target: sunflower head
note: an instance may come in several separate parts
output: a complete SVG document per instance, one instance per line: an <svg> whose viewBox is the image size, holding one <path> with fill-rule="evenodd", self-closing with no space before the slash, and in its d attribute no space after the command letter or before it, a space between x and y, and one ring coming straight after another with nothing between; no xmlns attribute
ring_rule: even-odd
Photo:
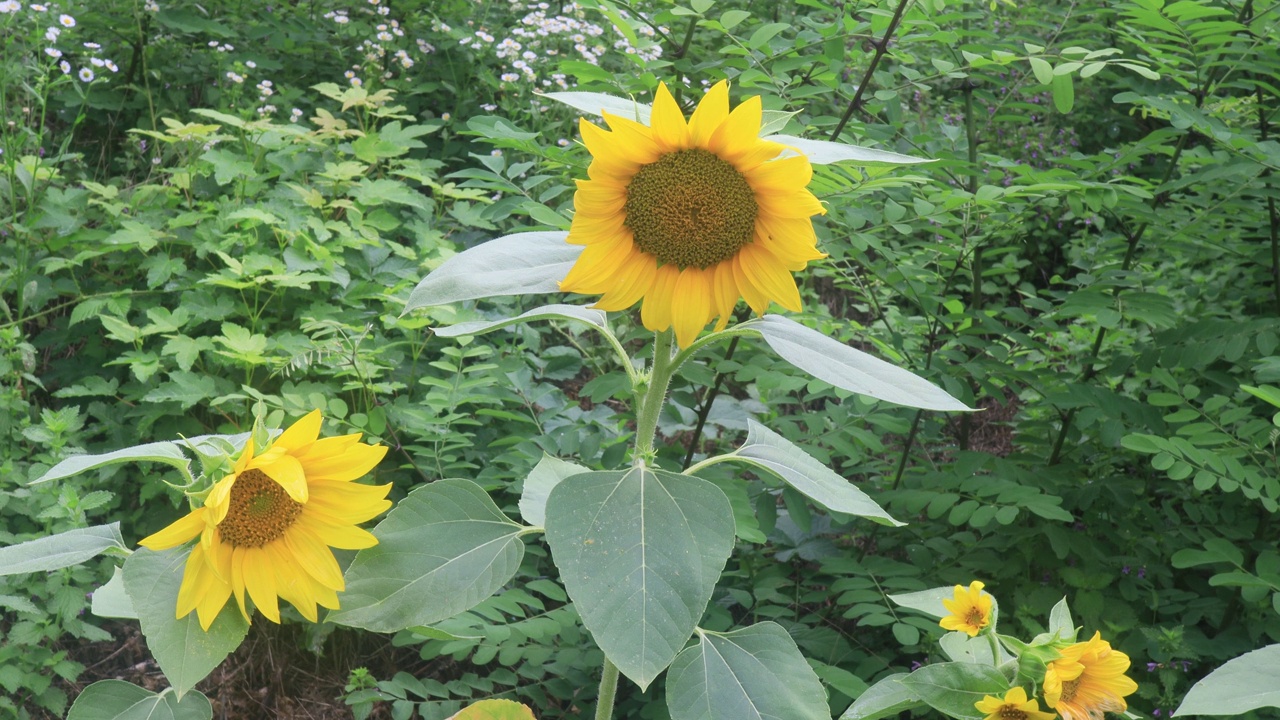
<svg viewBox="0 0 1280 720"><path fill-rule="evenodd" d="M1023 687L1012 687L1003 698L988 695L982 700L975 703L975 708L986 716L983 720L1054 720L1054 713L1041 711L1035 698L1029 699Z"/></svg>
<svg viewBox="0 0 1280 720"><path fill-rule="evenodd" d="M712 318L723 329L739 299L745 299L752 310L761 315L773 301L795 312L802 306L792 273L821 257L810 217L826 210L806 188L813 171L806 156L759 137L763 109L759 97L751 97L729 112L728 85L722 81L710 89L687 121L665 84L659 84L649 126L605 112L608 131L582 119L580 126L584 143L592 155L587 180L579 180L568 242L587 246L560 286L563 291L603 295L595 306L606 311L623 310L642 300L642 323L653 331L674 327L678 343L687 347Z"/></svg>
<svg viewBox="0 0 1280 720"><path fill-rule="evenodd" d="M954 587L952 599L943 599L942 604L951 613L940 620L940 626L947 630L964 632L973 638L992 622L993 602L991 595L983 593L984 582L974 580L967 589L959 584Z"/></svg>
<svg viewBox="0 0 1280 720"><path fill-rule="evenodd" d="M1068 645L1060 650L1060 658L1048 662L1043 688L1046 704L1055 710L1066 720L1102 720L1104 712L1123 712L1128 708L1124 697L1137 691L1137 684L1125 675L1131 661L1125 653L1115 650L1097 632L1089 641Z"/></svg>
<svg viewBox="0 0 1280 720"><path fill-rule="evenodd" d="M279 597L294 605L305 618L317 621L317 604L332 609L338 608L337 592L344 588L343 576L330 548L359 549L378 544L375 536L356 526L387 510L392 504L385 499L391 485L371 486L353 483L377 465L388 449L359 442L360 434L320 439L321 414L315 410L284 431L267 450L258 454L250 437L230 473L213 485L202 506L139 543L150 550L164 550L200 537L187 560L175 613L179 619L195 610L205 631L233 594L245 619L250 617L245 595L270 620L279 623Z"/></svg>

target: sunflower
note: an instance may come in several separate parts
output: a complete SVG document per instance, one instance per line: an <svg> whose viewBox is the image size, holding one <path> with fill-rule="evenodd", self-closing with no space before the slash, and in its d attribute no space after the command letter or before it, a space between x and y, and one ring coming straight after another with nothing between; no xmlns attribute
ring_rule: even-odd
<svg viewBox="0 0 1280 720"><path fill-rule="evenodd" d="M583 141L592 156L587 179L577 181L574 215L567 242L587 246L560 285L563 291L603 295L594 307L608 311L623 310L642 300L642 323L652 331L674 328L678 344L688 347L710 320L718 318L716 330L725 327L740 297L759 315L773 302L795 312L802 306L792 273L821 257L810 217L826 211L806 186L813 175L808 158L780 144L760 139L762 107L759 96L748 99L729 112L728 85L723 80L707 92L688 121L664 84L659 84L649 126L605 112L608 132L583 119L580 124Z"/></svg>
<svg viewBox="0 0 1280 720"><path fill-rule="evenodd" d="M993 604L991 596L983 593L984 582L974 580L967 589L959 584L954 587L954 599L942 599L943 606L951 613L940 620L940 626L947 630L964 632L972 638L991 623Z"/></svg>
<svg viewBox="0 0 1280 720"><path fill-rule="evenodd" d="M983 720L1053 720L1055 716L1050 712L1041 711L1037 701L1033 698L1029 699L1023 687L1013 687L1005 695L1003 699L988 695L982 700L975 703L975 708L986 716Z"/></svg>
<svg viewBox="0 0 1280 720"><path fill-rule="evenodd" d="M250 438L232 472L214 485L202 506L139 543L152 551L172 548L200 536L187 561L177 601L176 617L181 619L196 609L202 629L207 630L233 593L245 619L251 617L245 602L245 593L268 619L279 624L278 597L289 601L307 620L317 621L316 605L337 609L337 592L345 589L342 574L330 548L361 549L378 544L374 535L355 526L386 511L392 504L384 498L392 485L370 486L350 482L368 473L384 456L388 448L361 443L359 434L317 440L322 419L317 409L286 429L266 451L258 455Z"/></svg>
<svg viewBox="0 0 1280 720"><path fill-rule="evenodd" d="M1104 712L1123 712L1128 708L1124 696L1137 692L1137 684L1123 673L1130 667L1130 657L1114 649L1096 633L1089 641L1072 644L1060 650L1060 657L1048 663L1043 688L1046 704L1057 711L1065 720L1101 720Z"/></svg>

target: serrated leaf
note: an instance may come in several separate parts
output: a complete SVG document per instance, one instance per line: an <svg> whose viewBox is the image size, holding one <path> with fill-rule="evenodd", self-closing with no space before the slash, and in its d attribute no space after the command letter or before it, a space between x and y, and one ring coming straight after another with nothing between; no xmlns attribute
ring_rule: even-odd
<svg viewBox="0 0 1280 720"><path fill-rule="evenodd" d="M732 454L775 474L796 490L832 511L864 517L889 526L902 526L872 499L851 483L809 455L802 449L755 421L748 419L748 437L746 443Z"/></svg>
<svg viewBox="0 0 1280 720"><path fill-rule="evenodd" d="M734 544L735 530L732 507L722 491L703 479L642 467L624 471L585 473L566 478L551 491L546 508L546 535L567 590L588 630L609 659L628 677L644 689L666 668L685 644L705 609Z"/></svg>
<svg viewBox="0 0 1280 720"><path fill-rule="evenodd" d="M404 311L487 297L559 292L559 283L567 274L582 251L583 247L566 243L567 232L531 232L504 236L470 248L450 258L424 278L413 290Z"/></svg>
<svg viewBox="0 0 1280 720"><path fill-rule="evenodd" d="M516 573L525 550L519 534L525 529L505 516L478 484L462 479L443 479L415 490L398 503L374 530L380 544L359 552L346 573L347 590L339 595L340 608L330 613L327 621L382 632L393 632L409 627L430 625L470 609L496 592Z"/></svg>
<svg viewBox="0 0 1280 720"><path fill-rule="evenodd" d="M190 548L178 548L157 552L142 548L134 552L126 561L123 568L123 578L125 589L137 614L148 648L180 699L215 668L240 645L248 631L248 624L234 602L228 602L206 632L201 627L196 613L192 612L182 618L175 618L178 594Z"/></svg>
<svg viewBox="0 0 1280 720"><path fill-rule="evenodd" d="M77 529L0 548L0 577L17 574L44 572L77 565L111 550L127 550L119 530L119 521L109 524Z"/></svg>
<svg viewBox="0 0 1280 720"><path fill-rule="evenodd" d="M673 720L830 720L823 686L786 630L772 621L725 633L701 632L697 643L679 653L671 665L666 682L667 706Z"/></svg>
<svg viewBox="0 0 1280 720"><path fill-rule="evenodd" d="M549 319L560 319L580 322L602 329L606 328L606 314L602 311L581 306L554 304L533 309L515 317L494 321L480 321L461 323L450 326L436 328L434 331L437 336L449 338L480 335L505 327L534 320Z"/></svg>
<svg viewBox="0 0 1280 720"><path fill-rule="evenodd" d="M972 411L968 407L928 381L910 372L848 346L783 316L766 315L737 325L738 329L748 329L759 333L770 347L782 358L817 378L837 387L878 399L910 407L948 411Z"/></svg>

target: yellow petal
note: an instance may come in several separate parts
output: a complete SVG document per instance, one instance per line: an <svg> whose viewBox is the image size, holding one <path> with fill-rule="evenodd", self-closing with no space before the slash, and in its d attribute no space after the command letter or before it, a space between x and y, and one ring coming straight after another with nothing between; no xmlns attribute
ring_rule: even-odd
<svg viewBox="0 0 1280 720"><path fill-rule="evenodd" d="M318 619L313 588L314 583L307 574L295 565L291 556L281 543L277 542L264 546L263 550L272 560L277 570L276 589L279 596L292 604L309 621L316 622Z"/></svg>
<svg viewBox="0 0 1280 720"><path fill-rule="evenodd" d="M320 480L329 480L345 482L357 479L367 474L379 464L389 450L388 446L376 445L369 445L361 443L353 446L341 455L323 460L308 462L305 467L308 478L313 481Z"/></svg>
<svg viewBox="0 0 1280 720"><path fill-rule="evenodd" d="M206 510L202 507L191 512L162 529L139 541L139 545L148 549L156 551L172 548L187 542L199 535L206 525Z"/></svg>
<svg viewBox="0 0 1280 720"><path fill-rule="evenodd" d="M295 562L313 578L321 584L335 590L344 590L342 573L331 550L326 545L304 528L293 525L284 535L282 539L287 549L292 555Z"/></svg>
<svg viewBox="0 0 1280 720"><path fill-rule="evenodd" d="M689 131L692 147L707 147L714 132L724 121L729 116L728 99L728 81L722 80L714 85L704 96L691 116L689 123Z"/></svg>
<svg viewBox="0 0 1280 720"><path fill-rule="evenodd" d="M314 513L308 513L301 516L295 525L306 528L321 538L326 545L330 547L347 550L357 550L372 547L378 544L378 539L370 532L354 525L324 522L316 518Z"/></svg>
<svg viewBox="0 0 1280 720"><path fill-rule="evenodd" d="M259 467L258 469L265 473L280 485L295 502L306 503L308 499L307 477L302 465L293 455L282 455L269 465Z"/></svg>
<svg viewBox="0 0 1280 720"><path fill-rule="evenodd" d="M792 192L806 187L812 178L812 167L806 156L791 156L763 163L745 176L749 184L757 193L766 192Z"/></svg>
<svg viewBox="0 0 1280 720"><path fill-rule="evenodd" d="M814 195L805 189L790 193L757 193L756 200L761 212L780 218L807 218L814 215L821 215L826 213L826 209Z"/></svg>
<svg viewBox="0 0 1280 720"><path fill-rule="evenodd" d="M668 329L671 325L672 311L672 298L675 282L679 273L676 267L670 264L661 266L657 269L652 290L645 296L642 306L642 322L647 329L654 331L660 331Z"/></svg>
<svg viewBox="0 0 1280 720"><path fill-rule="evenodd" d="M659 82L651 115L652 136L664 153L685 149L688 145L688 130L683 113L664 83Z"/></svg>
<svg viewBox="0 0 1280 720"><path fill-rule="evenodd" d="M225 517L229 508L230 493L237 475L232 474L225 477L216 483L206 497L204 507L208 513L206 520L208 524L215 525L221 522Z"/></svg>
<svg viewBox="0 0 1280 720"><path fill-rule="evenodd" d="M246 589L243 568L243 557L247 549L243 547L237 547L233 549L231 564L231 575L230 582L233 593L243 617L247 620L251 618L245 603L245 595Z"/></svg>
<svg viewBox="0 0 1280 720"><path fill-rule="evenodd" d="M759 141L758 136L761 125L762 111L762 104L759 96L753 96L737 106L713 133L708 147L713 152L731 163L745 156Z"/></svg>
<svg viewBox="0 0 1280 720"><path fill-rule="evenodd" d="M754 313L762 316L772 301L764 290L753 283L743 268L742 251L733 260L729 261L733 271L733 279L742 297Z"/></svg>
<svg viewBox="0 0 1280 720"><path fill-rule="evenodd" d="M221 582L215 578L206 594L201 597L196 608L197 613L202 629L207 631L222 610L230 596L231 590L229 585Z"/></svg>
<svg viewBox="0 0 1280 720"><path fill-rule="evenodd" d="M242 556L242 573L247 591L259 611L270 620L278 624L280 623L276 584L276 575L286 563L277 562L270 552L263 548L246 548Z"/></svg>
<svg viewBox="0 0 1280 720"><path fill-rule="evenodd" d="M678 345L686 348L694 342L711 317L711 286L709 273L697 268L685 268L677 277L672 296L672 318Z"/></svg>
<svg viewBox="0 0 1280 720"><path fill-rule="evenodd" d="M594 307L609 312L623 310L629 308L639 301L652 289L657 272L657 264L655 260L637 249L615 276L618 281L612 288L607 290Z"/></svg>
<svg viewBox="0 0 1280 720"><path fill-rule="evenodd" d="M741 295L734 280L733 263L729 261L720 263L714 267L713 286L712 297L716 313L719 317L716 324L715 331L723 330L732 317L733 311Z"/></svg>
<svg viewBox="0 0 1280 720"><path fill-rule="evenodd" d="M624 158L627 162L633 162L642 165L654 162L661 156L662 150L654 140L652 130L640 123L605 112L603 115L612 132L609 137L609 146L604 155ZM592 150L593 159L602 156Z"/></svg>
<svg viewBox="0 0 1280 720"><path fill-rule="evenodd" d="M626 260L634 256L637 251L629 236L620 237L617 242L601 243L587 246L582 252L568 274L560 283L560 289L564 292L591 294L605 292L614 286L613 278Z"/></svg>
<svg viewBox="0 0 1280 720"><path fill-rule="evenodd" d="M324 512L329 516L347 524L354 524L365 521L389 509L391 504L385 497L392 485L372 486L348 482L328 480L317 480L312 483L310 500L303 512L303 518L313 511Z"/></svg>
<svg viewBox="0 0 1280 720"><path fill-rule="evenodd" d="M279 447L288 450L301 450L317 440L322 422L321 410L316 409L297 421L278 436L273 444L273 448Z"/></svg>
<svg viewBox="0 0 1280 720"><path fill-rule="evenodd" d="M200 598L204 596L214 579L212 571L205 561L204 549L199 545L195 545L186 561L177 599L176 610L176 618L181 619L195 609Z"/></svg>

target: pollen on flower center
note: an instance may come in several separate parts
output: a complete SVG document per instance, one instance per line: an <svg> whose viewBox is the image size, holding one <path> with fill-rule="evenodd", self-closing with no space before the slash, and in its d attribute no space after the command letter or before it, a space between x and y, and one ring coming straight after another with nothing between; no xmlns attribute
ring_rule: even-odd
<svg viewBox="0 0 1280 720"><path fill-rule="evenodd" d="M999 717L1003 720L1028 720L1028 714L1022 710L1013 705L1004 705L999 711Z"/></svg>
<svg viewBox="0 0 1280 720"><path fill-rule="evenodd" d="M971 626L980 628L986 626L986 620L981 610L975 607L968 612L965 617L965 622Z"/></svg>
<svg viewBox="0 0 1280 720"><path fill-rule="evenodd" d="M303 510L303 504L294 501L278 483L259 469L250 469L239 473L230 492L229 507L226 517L217 527L224 541L234 546L247 547L259 547L278 539L297 519Z"/></svg>
<svg viewBox="0 0 1280 720"><path fill-rule="evenodd" d="M688 267L704 269L729 259L753 239L758 209L753 190L744 177L729 163L708 150L693 148L669 153L638 170L626 188L625 225L632 230L636 247L653 256L663 265L670 264L682 270Z"/></svg>
<svg viewBox="0 0 1280 720"><path fill-rule="evenodd" d="M1076 680L1064 681L1062 684L1062 689L1059 703L1066 703L1072 701L1076 695L1077 689L1081 681L1077 678Z"/></svg>

